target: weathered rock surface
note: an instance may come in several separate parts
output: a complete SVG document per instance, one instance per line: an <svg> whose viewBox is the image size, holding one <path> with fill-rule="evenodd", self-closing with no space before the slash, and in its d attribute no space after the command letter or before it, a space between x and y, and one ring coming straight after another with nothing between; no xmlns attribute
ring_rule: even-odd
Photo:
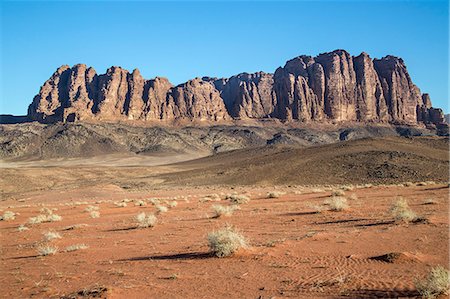
<svg viewBox="0 0 450 299"><path fill-rule="evenodd" d="M114 121L132 120L153 121L175 121L179 120L225 122L235 119L254 119L273 118L288 122L292 121L307 122L315 121L342 122L351 121L405 124L417 124L417 122L439 124L444 122L442 109L433 108L428 94L422 94L417 86L413 84L402 59L392 56L372 60L366 52L354 57L344 50L338 50L321 54L316 57L300 56L288 61L285 66L277 69L274 74L259 72L252 74L244 73L228 78L197 78L174 87L166 78L144 79L137 68L131 73L119 67L110 67L105 74L98 75L94 69L82 64L77 64L71 68L66 65L62 66L45 82L29 107L27 115L30 119L48 123L60 121L99 120Z"/></svg>

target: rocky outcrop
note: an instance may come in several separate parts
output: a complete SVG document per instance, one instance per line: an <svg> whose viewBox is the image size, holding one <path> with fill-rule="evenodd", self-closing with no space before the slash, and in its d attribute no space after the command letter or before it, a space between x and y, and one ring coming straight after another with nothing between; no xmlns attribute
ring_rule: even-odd
<svg viewBox="0 0 450 299"><path fill-rule="evenodd" d="M366 52L354 57L342 49L312 57L303 55L288 61L284 66L277 69L274 74L259 72L252 74L244 73L228 78L197 78L174 87L166 78L144 79L136 68L132 73L119 67L110 67L105 74L98 75L94 69L80 63L72 67L62 66L45 82L29 107L28 114L29 119L45 122L88 120L103 120L114 121L121 120L166 121L170 122L180 120L205 121L229 121L235 119L254 119L273 118L288 122L292 121L303 122L319 121L340 122L350 121L404 124L414 124L418 122L439 124L444 121L441 109L433 108L428 94L422 94L417 86L413 84L402 59L390 55L380 59L371 59Z"/></svg>

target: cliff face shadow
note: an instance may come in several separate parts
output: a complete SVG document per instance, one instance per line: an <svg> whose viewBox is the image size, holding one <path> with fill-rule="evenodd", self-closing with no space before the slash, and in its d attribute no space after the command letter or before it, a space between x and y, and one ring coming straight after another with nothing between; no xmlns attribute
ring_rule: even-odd
<svg viewBox="0 0 450 299"><path fill-rule="evenodd" d="M20 116L11 115L7 114L0 114L0 124L17 124L33 122L26 115Z"/></svg>

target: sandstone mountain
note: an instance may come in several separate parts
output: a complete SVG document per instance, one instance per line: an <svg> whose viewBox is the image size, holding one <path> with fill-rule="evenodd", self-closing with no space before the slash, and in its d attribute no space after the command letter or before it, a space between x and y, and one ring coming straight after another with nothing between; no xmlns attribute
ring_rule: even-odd
<svg viewBox="0 0 450 299"><path fill-rule="evenodd" d="M44 123L82 121L116 121L127 120L171 122L181 120L218 122L225 123L233 120L264 119L275 119L285 122L297 121L302 122L360 122L404 124L415 124L419 123L438 124L443 123L443 114L441 109L432 108L429 94L422 94L417 86L413 84L402 59L392 56L387 56L381 59L372 59L365 52L355 57L343 50L337 50L332 52L321 54L316 57L300 56L286 62L285 66L277 69L273 74L261 72L252 74L244 73L228 78L197 78L174 87L166 78L144 79L137 68L131 73L120 67L110 67L105 74L97 74L93 68L80 64L70 67L66 65L60 67L43 85L28 109L28 118Z"/></svg>

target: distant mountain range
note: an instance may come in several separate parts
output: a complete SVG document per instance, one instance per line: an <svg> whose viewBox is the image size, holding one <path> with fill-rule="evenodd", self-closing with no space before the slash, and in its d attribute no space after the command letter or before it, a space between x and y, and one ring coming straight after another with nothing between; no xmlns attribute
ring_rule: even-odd
<svg viewBox="0 0 450 299"><path fill-rule="evenodd" d="M78 64L72 67L63 65L46 81L28 108L28 119L45 123L83 121L125 121L129 120L146 122L201 121L224 123L234 120L263 119L279 120L283 122L359 122L403 124L415 124L419 122L437 124L444 123L444 116L441 109L433 108L428 94L422 93L412 81L402 59L390 55L380 59L371 59L366 52L354 57L342 49L312 57L303 55L288 61L283 67L279 67L273 74L261 72L250 74L244 73L228 78L196 78L174 87L167 79L158 77L148 80L144 79L136 68L133 73L116 66L109 68L105 74L97 74L94 69L83 64Z"/></svg>

